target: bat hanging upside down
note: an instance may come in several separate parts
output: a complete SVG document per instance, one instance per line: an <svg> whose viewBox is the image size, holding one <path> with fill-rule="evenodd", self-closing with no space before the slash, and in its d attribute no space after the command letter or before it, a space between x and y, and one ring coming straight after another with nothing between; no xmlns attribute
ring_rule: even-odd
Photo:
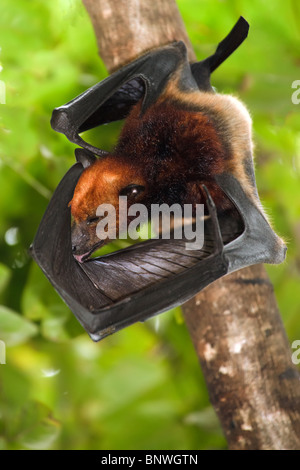
<svg viewBox="0 0 300 470"><path fill-rule="evenodd" d="M244 105L234 97L215 93L210 82L210 75L247 37L249 25L241 17L229 34L218 46L215 53L201 62L190 64L187 59L186 46L180 41L149 52L127 65L67 104L54 110L51 123L53 128L81 147L75 150L77 162L67 173L56 190L41 223L32 246L32 255L61 296L93 339L98 340L137 321L141 321L184 302L218 278L243 267L262 262L279 263L284 260L286 248L282 240L273 232L262 209L255 184L250 116ZM120 196L126 196L129 208L135 204L141 204L149 210L154 205L192 205L195 222L195 206L205 204L205 227L203 248L188 250L184 240L156 238L92 260L91 254L98 248L120 234ZM110 154L84 141L80 134L86 130L121 119L126 119L117 144ZM115 222L107 225L105 237L99 238L96 228L102 217L98 211L99 207L107 204L114 208ZM126 219L127 228L131 219Z"/></svg>

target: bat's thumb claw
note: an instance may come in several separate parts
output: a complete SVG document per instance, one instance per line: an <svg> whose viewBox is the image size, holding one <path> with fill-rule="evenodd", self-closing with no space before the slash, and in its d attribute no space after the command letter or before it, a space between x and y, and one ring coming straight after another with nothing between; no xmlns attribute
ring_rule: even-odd
<svg viewBox="0 0 300 470"><path fill-rule="evenodd" d="M86 168L92 165L97 159L93 153L88 150L80 148L76 148L75 151L75 155L77 162L80 162L84 168Z"/></svg>

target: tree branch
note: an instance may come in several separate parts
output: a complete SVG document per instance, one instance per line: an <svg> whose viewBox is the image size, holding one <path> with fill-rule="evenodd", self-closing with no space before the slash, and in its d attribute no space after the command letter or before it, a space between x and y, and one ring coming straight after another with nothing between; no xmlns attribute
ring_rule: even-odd
<svg viewBox="0 0 300 470"><path fill-rule="evenodd" d="M225 434L231 449L299 449L300 424L299 417L299 374L292 364L289 345L276 304L272 286L262 265L257 265L239 271L218 281L199 294L184 306L186 320L206 379L211 401L220 419Z"/></svg>
<svg viewBox="0 0 300 470"><path fill-rule="evenodd" d="M188 48L190 56L190 60L196 59L181 17L175 2L167 0L152 1L146 0L120 0L116 1L108 0L83 0L92 22L97 40L100 55L110 73L111 72L134 59L142 53L152 48L164 45L176 40L183 40Z"/></svg>
<svg viewBox="0 0 300 470"><path fill-rule="evenodd" d="M300 449L300 396L299 373L291 361L291 353L279 313L271 284L262 265L257 265L232 274L215 282L183 306L184 316L204 373L212 403L216 410L231 449ZM109 71L113 71L147 50L177 40L183 40L188 47L190 60L194 61L195 57L176 4L173 0L93 0L82 0L92 20L101 56Z"/></svg>

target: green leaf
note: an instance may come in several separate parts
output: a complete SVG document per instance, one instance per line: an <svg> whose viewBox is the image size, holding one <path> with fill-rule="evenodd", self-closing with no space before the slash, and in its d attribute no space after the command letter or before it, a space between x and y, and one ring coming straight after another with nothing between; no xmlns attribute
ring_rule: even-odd
<svg viewBox="0 0 300 470"><path fill-rule="evenodd" d="M5 342L6 346L14 346L26 342L28 339L37 334L38 330L37 326L20 315L12 310L2 305L0 307L0 339Z"/></svg>
<svg viewBox="0 0 300 470"><path fill-rule="evenodd" d="M2 264L0 264L0 294L4 291L9 281L11 275L11 271L6 265Z"/></svg>
<svg viewBox="0 0 300 470"><path fill-rule="evenodd" d="M32 450L45 450L51 447L59 435L60 425L51 415L51 411L48 407L41 403L35 402L31 402L24 407L21 414L22 426L21 437L18 439L20 444L26 448Z"/></svg>

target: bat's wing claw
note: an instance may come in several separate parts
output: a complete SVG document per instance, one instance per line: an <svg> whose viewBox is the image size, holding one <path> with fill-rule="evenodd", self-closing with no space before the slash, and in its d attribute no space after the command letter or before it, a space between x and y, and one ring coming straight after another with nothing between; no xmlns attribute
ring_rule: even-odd
<svg viewBox="0 0 300 470"><path fill-rule="evenodd" d="M208 210L211 218L213 229L214 250L214 254L221 253L223 252L224 248L220 227L218 219L216 207L214 202L206 186L201 184L201 188L204 193L205 193Z"/></svg>

